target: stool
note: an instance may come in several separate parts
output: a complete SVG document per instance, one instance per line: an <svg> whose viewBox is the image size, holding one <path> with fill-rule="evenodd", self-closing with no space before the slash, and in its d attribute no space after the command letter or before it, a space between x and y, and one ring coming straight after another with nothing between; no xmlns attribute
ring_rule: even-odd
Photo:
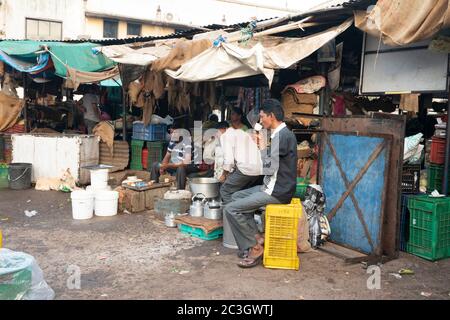
<svg viewBox="0 0 450 320"><path fill-rule="evenodd" d="M299 260L297 252L297 247L298 225L299 218L302 213L302 207L299 199L293 199L292 203L287 205L277 204L271 204L266 206L265 215L265 240L263 264L267 268L288 269L295 270L299 270Z"/></svg>

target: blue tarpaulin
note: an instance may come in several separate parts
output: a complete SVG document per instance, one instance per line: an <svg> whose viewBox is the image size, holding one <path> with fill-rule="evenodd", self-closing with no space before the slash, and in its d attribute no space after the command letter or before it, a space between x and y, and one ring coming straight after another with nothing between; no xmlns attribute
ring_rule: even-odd
<svg viewBox="0 0 450 320"><path fill-rule="evenodd" d="M24 60L13 57L0 50L0 61L2 61L9 65L15 69L21 72L32 73L37 73L42 71L48 67L49 61L49 53L40 54L36 59L36 63L31 62L31 60Z"/></svg>

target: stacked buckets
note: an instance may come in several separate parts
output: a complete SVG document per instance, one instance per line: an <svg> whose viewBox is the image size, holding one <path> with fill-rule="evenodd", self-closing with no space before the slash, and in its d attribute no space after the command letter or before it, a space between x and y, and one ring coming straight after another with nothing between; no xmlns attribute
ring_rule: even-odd
<svg viewBox="0 0 450 320"><path fill-rule="evenodd" d="M77 220L89 219L93 217L94 211L96 216L113 216L117 214L118 208L118 201L119 195L117 191L111 191L111 188L108 184L108 169L90 169L91 181L91 185L86 188L86 190L79 190L72 192L71 196L72 202L72 210L73 218Z"/></svg>

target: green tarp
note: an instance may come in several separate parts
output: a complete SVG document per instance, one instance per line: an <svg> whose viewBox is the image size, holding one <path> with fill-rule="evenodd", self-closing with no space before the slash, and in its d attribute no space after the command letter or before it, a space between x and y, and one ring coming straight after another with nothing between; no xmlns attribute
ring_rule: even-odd
<svg viewBox="0 0 450 320"><path fill-rule="evenodd" d="M19 59L29 60L31 58L36 58L43 49L44 46L48 47L51 53L51 57L54 63L56 76L66 77L66 70L64 63L76 70L88 72L94 72L106 70L111 68L116 64L101 53L94 54L93 48L100 46L97 44L87 42L83 43L42 42L27 40L22 41L0 41L0 50Z"/></svg>

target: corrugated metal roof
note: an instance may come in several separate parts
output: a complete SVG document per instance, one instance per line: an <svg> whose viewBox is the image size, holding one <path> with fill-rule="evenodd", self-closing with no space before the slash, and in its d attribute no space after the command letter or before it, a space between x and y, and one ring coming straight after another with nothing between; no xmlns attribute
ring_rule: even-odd
<svg viewBox="0 0 450 320"><path fill-rule="evenodd" d="M331 0L325 2L310 9L309 11L314 11L335 8L345 8L355 10L365 9L368 6L377 2L376 0Z"/></svg>
<svg viewBox="0 0 450 320"><path fill-rule="evenodd" d="M232 31L240 29L247 26L252 21L246 21L229 25L213 24L200 27L195 27L163 36L141 36L118 39L82 39L60 40L41 40L44 42L63 42L72 43L91 42L103 45L128 44L139 42L145 42L175 38L191 38L196 34L205 32L205 29L216 30L223 29ZM375 4L378 0L349 0L345 1L341 0L332 0L303 12L297 13L299 14L287 16L285 20L272 27L303 19L309 16L313 16L321 20L325 19L334 15L351 15L353 10L364 10L369 6ZM283 17L274 17L265 19L257 20L257 23L266 21ZM2 40L19 41L24 39L4 39Z"/></svg>
<svg viewBox="0 0 450 320"><path fill-rule="evenodd" d="M81 39L59 40L35 40L41 42L52 42L75 43L79 43L88 42L100 44L104 45L123 44L133 43L140 42L146 42L156 40L160 40L172 38L192 37L195 34L204 32L206 31L195 28L188 30L180 31L163 36L139 36L131 37L116 39ZM25 39L1 39L0 41L22 41Z"/></svg>

